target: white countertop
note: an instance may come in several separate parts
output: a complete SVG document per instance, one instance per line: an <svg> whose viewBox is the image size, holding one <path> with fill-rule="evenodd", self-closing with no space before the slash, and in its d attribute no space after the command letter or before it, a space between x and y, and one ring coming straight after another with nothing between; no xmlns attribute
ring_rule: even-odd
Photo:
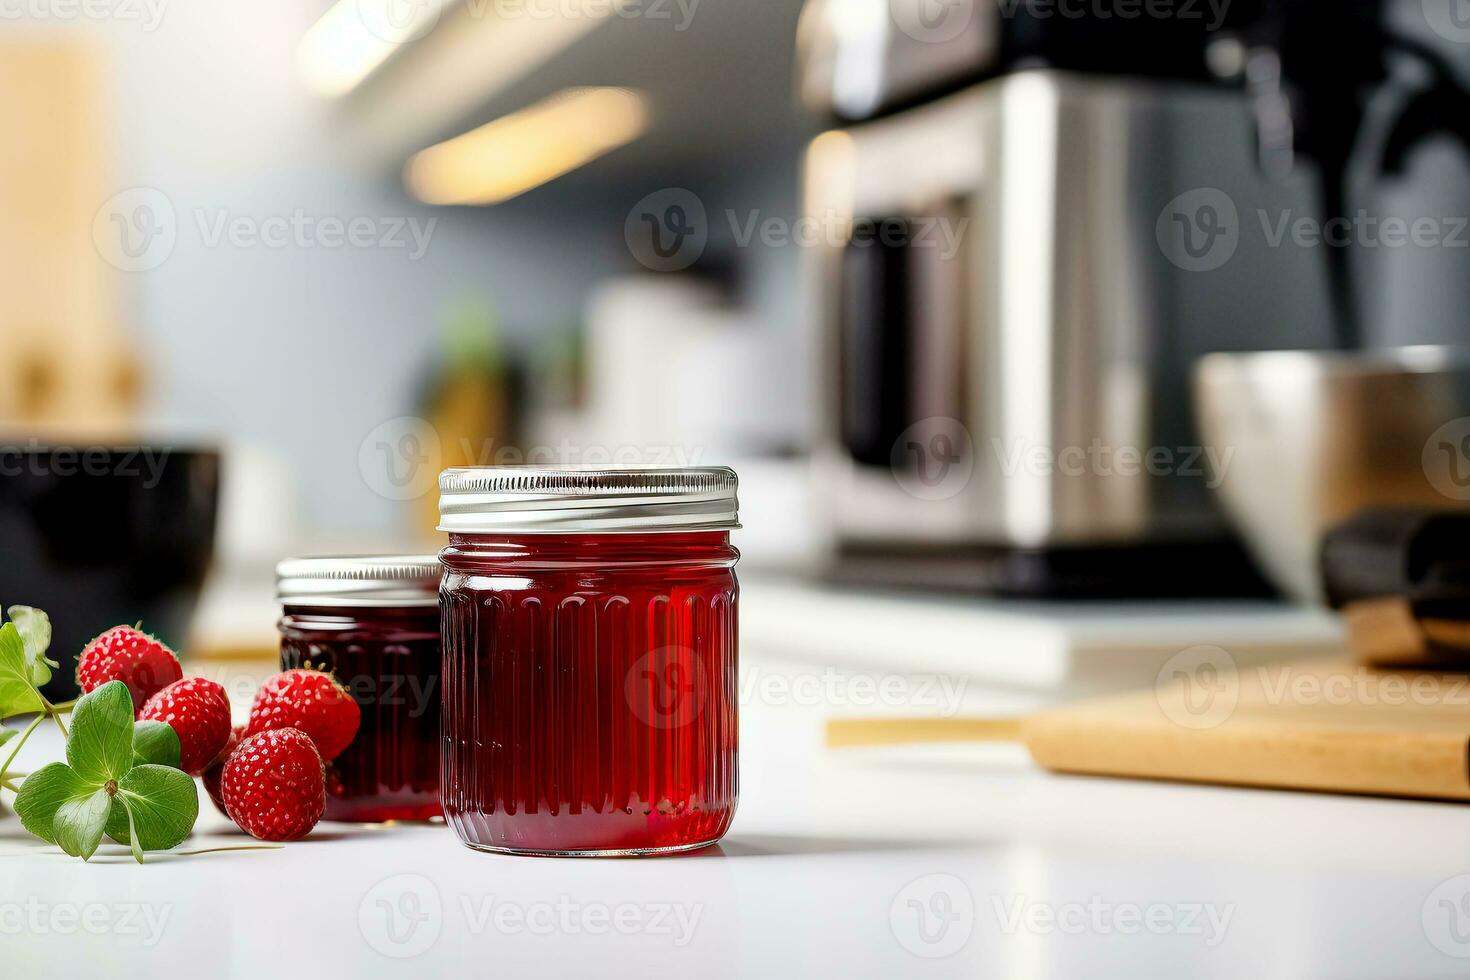
<svg viewBox="0 0 1470 980"><path fill-rule="evenodd" d="M443 826L364 827L322 824L312 837L279 850L155 856L139 868L122 848L107 843L88 866L26 836L12 815L0 822L0 944L9 976L56 976L105 963L114 977L185 969L190 976L378 976L407 967L426 976L953 977L1450 977L1470 969L1470 875L1470 838L1463 806L1050 776L1010 746L952 746L828 752L820 744L824 712L791 687L775 686L742 701L742 804L731 833L718 848L675 858L595 861L503 857L469 851ZM201 795L203 817L185 850L243 842ZM812 677L821 669L762 657L747 647L744 669L754 677ZM50 729L25 749L28 759L56 758L60 744Z"/></svg>

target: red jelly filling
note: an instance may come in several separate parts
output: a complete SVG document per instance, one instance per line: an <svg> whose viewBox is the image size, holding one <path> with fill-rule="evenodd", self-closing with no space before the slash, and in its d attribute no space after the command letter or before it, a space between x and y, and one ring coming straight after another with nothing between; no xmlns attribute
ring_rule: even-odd
<svg viewBox="0 0 1470 980"><path fill-rule="evenodd" d="M328 765L326 819L347 821L426 820L441 815L439 793L441 669L439 611L436 605L389 607L315 607L287 604L281 622L281 669L308 668L330 672L352 695L362 710L360 731L346 750Z"/></svg>
<svg viewBox="0 0 1470 980"><path fill-rule="evenodd" d="M549 854L656 852L701 846L719 839L729 827L737 800L737 586L732 569L738 555L725 531L714 532L539 534L450 534L441 593L444 643L443 800L445 817L467 844L490 849Z"/></svg>

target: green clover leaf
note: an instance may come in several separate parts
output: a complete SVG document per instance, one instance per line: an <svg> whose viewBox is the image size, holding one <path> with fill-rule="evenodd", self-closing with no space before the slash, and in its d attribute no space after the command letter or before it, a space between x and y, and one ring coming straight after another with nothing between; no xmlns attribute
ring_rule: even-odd
<svg viewBox="0 0 1470 980"><path fill-rule="evenodd" d="M133 707L131 695L122 681L109 681L78 700L73 710L70 734L66 746L66 761L79 776L97 785L118 779L133 766Z"/></svg>
<svg viewBox="0 0 1470 980"><path fill-rule="evenodd" d="M26 831L50 843L56 844L55 821L57 813L64 804L88 798L101 788L83 779L64 763L57 762L48 764L27 777L15 799L14 808Z"/></svg>
<svg viewBox="0 0 1470 980"><path fill-rule="evenodd" d="M106 825L106 834L117 843L131 844L144 850L161 850L174 847L188 836L198 816L198 794L193 779L178 769L160 765L140 765L129 771L118 783L117 799L123 806L115 807Z"/></svg>
<svg viewBox="0 0 1470 980"><path fill-rule="evenodd" d="M27 662L24 643L14 622L6 622L0 629L0 718L43 711L44 704L32 678L32 671Z"/></svg>
<svg viewBox="0 0 1470 980"><path fill-rule="evenodd" d="M177 732L167 723L155 721L139 721L134 724L132 747L134 765L152 764L179 768L181 763L181 745Z"/></svg>
<svg viewBox="0 0 1470 980"><path fill-rule="evenodd" d="M22 641L32 684L38 688L51 680L52 670L60 666L57 662L46 657L52 638L52 629L48 615L43 611L33 607L17 605L8 608L7 613L16 627Z"/></svg>
<svg viewBox="0 0 1470 980"><path fill-rule="evenodd" d="M131 807L124 800L123 809L127 818L127 831L132 853L136 863L140 864L144 863L143 848L141 842L141 835L138 834Z"/></svg>
<svg viewBox="0 0 1470 980"><path fill-rule="evenodd" d="M120 681L112 681L81 697L75 705L66 751L67 763L52 763L31 774L21 786L14 805L24 827L37 837L60 846L68 854L88 859L94 854L104 833L119 843L130 844L136 861L143 862L143 851L173 848L189 834L198 816L198 797L193 779L177 768L180 752L178 736L170 726L154 722L133 722L131 695ZM0 634L0 651L6 641Z"/></svg>
<svg viewBox="0 0 1470 980"><path fill-rule="evenodd" d="M69 799L58 807L53 823L56 841L66 853L88 859L96 852L113 806L113 796L105 786L86 797Z"/></svg>

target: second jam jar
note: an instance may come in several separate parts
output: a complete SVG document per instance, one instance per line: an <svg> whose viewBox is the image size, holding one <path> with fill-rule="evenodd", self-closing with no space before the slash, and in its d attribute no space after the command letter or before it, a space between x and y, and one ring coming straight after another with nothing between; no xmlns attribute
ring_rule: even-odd
<svg viewBox="0 0 1470 980"><path fill-rule="evenodd" d="M717 841L731 824L737 800L737 588L730 531L737 527L736 473L727 468L586 470L498 467L447 469L440 478L441 530L448 532L441 591L444 655L442 798L446 819L466 844L484 850L541 855L592 856L660 854L702 847Z"/></svg>
<svg viewBox="0 0 1470 980"><path fill-rule="evenodd" d="M326 819L359 822L432 819L441 815L439 791L441 667L438 559L432 555L294 558L277 566L277 593L282 604L280 664L282 669L315 669L331 674L353 696L361 710L361 725L352 743L327 766Z"/></svg>

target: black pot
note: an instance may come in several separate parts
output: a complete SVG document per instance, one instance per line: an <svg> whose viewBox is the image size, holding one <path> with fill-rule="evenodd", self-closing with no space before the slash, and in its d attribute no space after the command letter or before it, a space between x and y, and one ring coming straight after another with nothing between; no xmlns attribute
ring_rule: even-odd
<svg viewBox="0 0 1470 980"><path fill-rule="evenodd" d="M180 651L213 553L221 461L217 451L163 446L74 447L0 444L0 539L5 553L0 563L0 603L36 606L48 612L54 629L49 656L62 665L44 691L52 701L69 699L77 695L75 664L84 643L115 624L138 624Z"/></svg>

